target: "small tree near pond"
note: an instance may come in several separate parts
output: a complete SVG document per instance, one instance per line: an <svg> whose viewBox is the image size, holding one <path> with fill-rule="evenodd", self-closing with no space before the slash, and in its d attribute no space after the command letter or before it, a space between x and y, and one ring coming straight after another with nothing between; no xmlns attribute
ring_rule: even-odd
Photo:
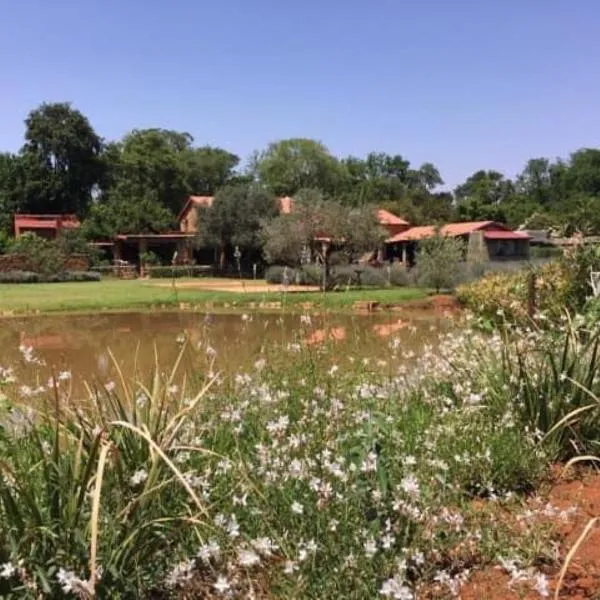
<svg viewBox="0 0 600 600"><path fill-rule="evenodd" d="M443 236L438 230L435 235L422 240L419 245L419 250L416 261L420 283L428 287L434 288L438 294L441 289L451 289L457 282L460 272L460 265L463 260L465 251L464 242L460 239Z"/></svg>
<svg viewBox="0 0 600 600"><path fill-rule="evenodd" d="M351 262L367 251L375 251L385 238L385 233L378 224L375 210L369 206L353 208L327 198L319 190L300 190L296 196L292 214L283 214L269 221L264 221L261 233L264 254L268 263L285 265L295 267L305 263L308 248L310 256L315 256L324 267L324 277L326 281L329 270L332 246L336 246Z"/></svg>
<svg viewBox="0 0 600 600"><path fill-rule="evenodd" d="M259 234L262 220L274 217L277 213L276 201L270 193L254 185L229 185L218 190L211 208L202 208L199 217L199 229L196 243L200 246L214 246L219 252L219 268L225 269L227 249L233 246L249 249L255 249L259 247Z"/></svg>

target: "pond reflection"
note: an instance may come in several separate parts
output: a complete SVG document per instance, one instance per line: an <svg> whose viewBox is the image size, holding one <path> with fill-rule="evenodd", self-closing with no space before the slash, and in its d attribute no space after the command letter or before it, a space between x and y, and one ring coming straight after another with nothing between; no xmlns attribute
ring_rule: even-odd
<svg viewBox="0 0 600 600"><path fill-rule="evenodd" d="M71 371L74 381L106 380L115 376L116 364L130 377L135 371L145 375L153 370L158 356L160 366L166 369L172 365L181 351L182 346L186 346L182 367L196 369L215 369L226 374L246 369L262 356L276 357L282 349L308 349L317 354L323 346L336 346L331 354L338 363L358 358L388 359L391 345L398 350L399 359L414 358L425 344L435 344L440 328L447 327L447 322L434 314L421 314L411 317L386 314L356 315L345 314L321 316L261 314L243 315L209 315L189 313L125 313L127 314L69 315L15 318L0 321L0 367L12 367L17 375L31 379L31 367L22 352L32 352L44 365L37 365L36 376L41 380L62 371Z"/></svg>

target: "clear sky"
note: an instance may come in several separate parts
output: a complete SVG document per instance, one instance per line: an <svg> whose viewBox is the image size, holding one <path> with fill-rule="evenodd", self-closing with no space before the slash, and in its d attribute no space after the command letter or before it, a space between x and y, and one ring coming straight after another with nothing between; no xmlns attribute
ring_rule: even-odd
<svg viewBox="0 0 600 600"><path fill-rule="evenodd" d="M437 165L448 185L454 186L478 168L495 168L513 176L530 156L564 156L582 146L600 146L600 4L599 0L125 0L0 0L0 150L16 150L21 145L26 113L43 101L70 101L87 116L100 135L113 140L135 127L163 127L191 132L198 144L215 144L245 157L273 140L296 136L320 139L337 155L363 155L372 150L400 153L416 165L428 160Z"/></svg>

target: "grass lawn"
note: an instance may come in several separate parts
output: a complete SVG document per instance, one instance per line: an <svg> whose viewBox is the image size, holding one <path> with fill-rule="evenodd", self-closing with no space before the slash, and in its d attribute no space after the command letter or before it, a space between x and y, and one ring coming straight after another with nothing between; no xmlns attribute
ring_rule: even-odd
<svg viewBox="0 0 600 600"><path fill-rule="evenodd" d="M235 307L259 308L258 303L282 302L282 307L298 308L305 303L312 303L314 308L338 310L351 307L357 301L374 301L384 304L395 304L427 297L427 290L415 288L401 288L378 290L356 290L324 293L318 292L302 292L286 293L279 291L250 291L257 282L249 282L244 292L226 291L188 287L198 279L178 279L176 289L165 280L107 280L92 282L25 284L0 284L0 313L17 313L108 310L124 310L177 307L182 303L198 307L226 308Z"/></svg>

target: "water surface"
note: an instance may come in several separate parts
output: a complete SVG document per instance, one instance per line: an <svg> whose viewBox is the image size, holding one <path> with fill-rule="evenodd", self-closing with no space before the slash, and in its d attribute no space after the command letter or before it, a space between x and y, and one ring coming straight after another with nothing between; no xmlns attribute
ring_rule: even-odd
<svg viewBox="0 0 600 600"><path fill-rule="evenodd" d="M53 374L68 371L72 373L74 382L89 381L106 382L115 378L117 370L113 361L129 376L136 370L144 374L152 372L158 355L160 365L166 369L173 364L184 345L183 367L231 374L250 368L259 358L275 358L285 350L321 353L324 347L329 348L329 359L341 364L350 360L365 359L378 361L382 366L390 357L393 344L400 359L414 359L426 344L434 344L446 322L431 313L421 313L410 317L391 314L310 316L266 314L240 315L181 313L135 313L88 315L62 315L0 319L0 367L11 367L19 377L31 384L33 377L43 384Z"/></svg>

